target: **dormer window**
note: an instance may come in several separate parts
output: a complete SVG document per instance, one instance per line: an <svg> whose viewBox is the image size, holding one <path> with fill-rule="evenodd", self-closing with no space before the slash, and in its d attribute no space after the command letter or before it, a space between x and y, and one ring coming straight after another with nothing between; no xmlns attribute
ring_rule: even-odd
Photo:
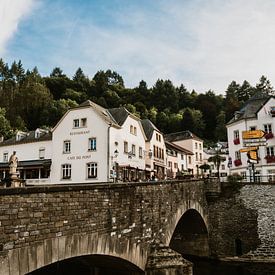
<svg viewBox="0 0 275 275"><path fill-rule="evenodd" d="M20 131L18 131L16 135L16 141L20 141L21 140L28 135L27 134L27 133Z"/></svg>

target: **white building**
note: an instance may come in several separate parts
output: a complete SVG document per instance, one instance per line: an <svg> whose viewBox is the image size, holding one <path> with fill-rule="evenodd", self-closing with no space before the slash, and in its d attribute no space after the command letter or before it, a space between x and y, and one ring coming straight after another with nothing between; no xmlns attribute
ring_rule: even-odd
<svg viewBox="0 0 275 275"><path fill-rule="evenodd" d="M167 157L166 163L167 177L168 178L172 179L178 177L186 175L188 172L188 168L187 170L188 164L188 156L192 156L193 154L192 152L183 148L182 147L171 142L165 141Z"/></svg>
<svg viewBox="0 0 275 275"><path fill-rule="evenodd" d="M190 174L194 175L199 176L200 172L199 166L203 164L203 140L196 136L196 135L189 131L183 131L181 132L173 133L166 135L165 136L165 140L166 140L180 146L180 147L184 148L193 153L193 155L188 155L187 166L187 168Z"/></svg>
<svg viewBox="0 0 275 275"><path fill-rule="evenodd" d="M265 181L270 180L275 180L275 139L273 136L273 132L275 128L275 99L262 94L257 94L246 102L244 106L239 111L235 113L234 117L228 122L227 127L228 137L229 155L232 160L231 174L238 174L251 180L252 172L252 164L248 162L247 153L241 153L240 150L245 147L245 142L248 147L247 140L243 140L242 135L242 131L261 130L266 132L266 138L263 138L258 150L258 155L259 159L258 163L253 164L255 171L256 179L260 179ZM258 140L257 139L255 144L257 145Z"/></svg>
<svg viewBox="0 0 275 275"><path fill-rule="evenodd" d="M156 177L159 179L164 179L166 176L166 150L165 143L163 135L149 119L145 119L141 121L142 125L146 138L146 175L146 179Z"/></svg>
<svg viewBox="0 0 275 275"><path fill-rule="evenodd" d="M52 141L51 143L52 136L50 132L46 130L41 129L37 129L28 133L20 131L17 132L16 136L8 140L0 142L0 180L8 177L9 166L8 162L10 157L15 150L19 161L17 170L20 174L20 178L26 180L27 184L32 184L41 183L45 184L50 182L50 170L52 155Z"/></svg>
<svg viewBox="0 0 275 275"><path fill-rule="evenodd" d="M0 162L0 179L5 178L9 171L8 161L11 154L15 151L19 161L18 169L20 173L20 178L25 179L27 184L61 183L82 183L103 182L119 180L131 181L140 180L145 180L145 160L146 154L145 141L146 137L142 127L140 119L131 114L124 108L106 109L88 100L82 104L75 108L69 109L53 129L51 133L44 130L38 129L29 133L18 132L15 138L0 142L0 155L3 159Z"/></svg>

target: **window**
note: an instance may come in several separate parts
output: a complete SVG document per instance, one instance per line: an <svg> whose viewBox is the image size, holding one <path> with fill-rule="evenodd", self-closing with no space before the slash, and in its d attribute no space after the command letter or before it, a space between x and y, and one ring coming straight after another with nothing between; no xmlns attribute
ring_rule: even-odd
<svg viewBox="0 0 275 275"><path fill-rule="evenodd" d="M90 178L96 178L97 176L97 163L91 162L93 163L88 163L87 166L87 177Z"/></svg>
<svg viewBox="0 0 275 275"><path fill-rule="evenodd" d="M264 131L267 133L272 133L272 125L270 124L265 124L264 127Z"/></svg>
<svg viewBox="0 0 275 275"><path fill-rule="evenodd" d="M133 134L133 125L130 125L130 133Z"/></svg>
<svg viewBox="0 0 275 275"><path fill-rule="evenodd" d="M198 149L198 145L196 141L195 144L195 149Z"/></svg>
<svg viewBox="0 0 275 275"><path fill-rule="evenodd" d="M188 163L191 164L192 163L191 156L188 156Z"/></svg>
<svg viewBox="0 0 275 275"><path fill-rule="evenodd" d="M181 160L184 160L184 156L185 155L181 154Z"/></svg>
<svg viewBox="0 0 275 275"><path fill-rule="evenodd" d="M170 167L172 167L172 162L170 160L168 163L168 167L172 168Z"/></svg>
<svg viewBox="0 0 275 275"><path fill-rule="evenodd" d="M202 161L202 153L198 154L200 155L200 161Z"/></svg>
<svg viewBox="0 0 275 275"><path fill-rule="evenodd" d="M174 163L174 169L177 169L178 168L178 164L176 163Z"/></svg>
<svg viewBox="0 0 275 275"><path fill-rule="evenodd" d="M256 130L257 127L255 126L250 126L250 131L252 131Z"/></svg>
<svg viewBox="0 0 275 275"><path fill-rule="evenodd" d="M87 125L87 118L81 118L81 127L86 127Z"/></svg>
<svg viewBox="0 0 275 275"><path fill-rule="evenodd" d="M8 152L4 152L3 155L3 162L8 162Z"/></svg>
<svg viewBox="0 0 275 275"><path fill-rule="evenodd" d="M181 170L184 171L184 166L185 165L181 164Z"/></svg>
<svg viewBox="0 0 275 275"><path fill-rule="evenodd" d="M71 177L71 164L63 164L62 167L62 179L70 179Z"/></svg>
<svg viewBox="0 0 275 275"><path fill-rule="evenodd" d="M45 157L45 148L40 148L39 151L39 159L44 159Z"/></svg>
<svg viewBox="0 0 275 275"><path fill-rule="evenodd" d="M142 158L143 152L142 147L139 147L139 158Z"/></svg>
<svg viewBox="0 0 275 275"><path fill-rule="evenodd" d="M274 156L274 147L266 147L266 152L267 156Z"/></svg>
<svg viewBox="0 0 275 275"><path fill-rule="evenodd" d="M136 147L133 143L132 145L132 155L135 156L136 154Z"/></svg>
<svg viewBox="0 0 275 275"><path fill-rule="evenodd" d="M198 153L196 151L195 156L197 162L198 160Z"/></svg>
<svg viewBox="0 0 275 275"><path fill-rule="evenodd" d="M201 151L202 147L202 144L200 142L199 144L199 148Z"/></svg>
<svg viewBox="0 0 275 275"><path fill-rule="evenodd" d="M138 128L134 127L134 135L137 135L137 129Z"/></svg>
<svg viewBox="0 0 275 275"><path fill-rule="evenodd" d="M89 138L88 150L91 151L96 151L96 138Z"/></svg>
<svg viewBox="0 0 275 275"><path fill-rule="evenodd" d="M225 165L223 163L221 166L222 171L223 170L225 170Z"/></svg>
<svg viewBox="0 0 275 275"><path fill-rule="evenodd" d="M71 141L70 140L66 140L65 142L64 140L63 147L63 153L70 153L71 151Z"/></svg>
<svg viewBox="0 0 275 275"><path fill-rule="evenodd" d="M156 134L156 140L160 142L161 142L161 135L157 133Z"/></svg>
<svg viewBox="0 0 275 275"><path fill-rule="evenodd" d="M234 139L239 139L239 130L235 130L233 134L234 134Z"/></svg>
<svg viewBox="0 0 275 275"><path fill-rule="evenodd" d="M128 153L128 142L126 141L124 141L124 153Z"/></svg>
<svg viewBox="0 0 275 275"><path fill-rule="evenodd" d="M79 120L80 119L74 119L73 122L73 128L79 128L80 127Z"/></svg>
<svg viewBox="0 0 275 275"><path fill-rule="evenodd" d="M236 151L235 154L235 159L237 160L241 159L241 156L240 151Z"/></svg>

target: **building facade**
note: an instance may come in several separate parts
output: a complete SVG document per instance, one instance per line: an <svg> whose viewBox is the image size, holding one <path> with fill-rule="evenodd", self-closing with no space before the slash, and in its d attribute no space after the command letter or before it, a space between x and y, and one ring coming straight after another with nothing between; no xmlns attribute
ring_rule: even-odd
<svg viewBox="0 0 275 275"><path fill-rule="evenodd" d="M200 176L201 174L201 170L200 172L199 166L203 164L203 140L196 136L196 135L189 131L183 131L181 132L173 133L165 135L165 139L168 141L180 146L180 147L184 148L193 153L193 155L188 155L187 158L187 169L189 173L195 176Z"/></svg>
<svg viewBox="0 0 275 275"><path fill-rule="evenodd" d="M275 181L275 139L273 135L275 127L275 101L274 97L261 94L257 94L246 102L244 106L239 111L235 113L234 117L228 122L227 127L228 137L229 157L232 159L231 174L237 174L250 181L254 174L255 180L268 181ZM243 131L253 131L255 130L261 130L265 132L265 137L248 140L250 139L243 139L242 135ZM246 152L242 153L240 150L249 147L254 147L258 148L258 161L250 161Z"/></svg>

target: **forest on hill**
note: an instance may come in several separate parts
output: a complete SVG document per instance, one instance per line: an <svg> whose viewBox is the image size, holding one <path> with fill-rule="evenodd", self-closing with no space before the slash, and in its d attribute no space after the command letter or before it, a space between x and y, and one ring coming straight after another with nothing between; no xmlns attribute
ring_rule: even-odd
<svg viewBox="0 0 275 275"><path fill-rule="evenodd" d="M0 58L0 134L7 138L11 136L16 130L32 130L38 128L52 128L69 108L74 107L88 99L93 101L106 108L125 106L128 110L142 119L148 118L164 133L168 133L186 130L190 130L202 138L209 141L226 140L226 130L225 125L242 104L257 92L273 94L274 90L269 80L263 75L254 87L245 79L241 85L232 80L223 95L218 95L212 90L201 93L194 90L188 90L184 85L176 86L169 80L158 79L152 87L148 87L145 81L141 80L138 86L134 88L125 87L123 79L117 72L109 70L105 71L99 71L90 79L79 67L72 78L66 76L60 68L54 68L49 76L41 76L36 66L33 70L25 70L20 60L9 65Z"/></svg>

